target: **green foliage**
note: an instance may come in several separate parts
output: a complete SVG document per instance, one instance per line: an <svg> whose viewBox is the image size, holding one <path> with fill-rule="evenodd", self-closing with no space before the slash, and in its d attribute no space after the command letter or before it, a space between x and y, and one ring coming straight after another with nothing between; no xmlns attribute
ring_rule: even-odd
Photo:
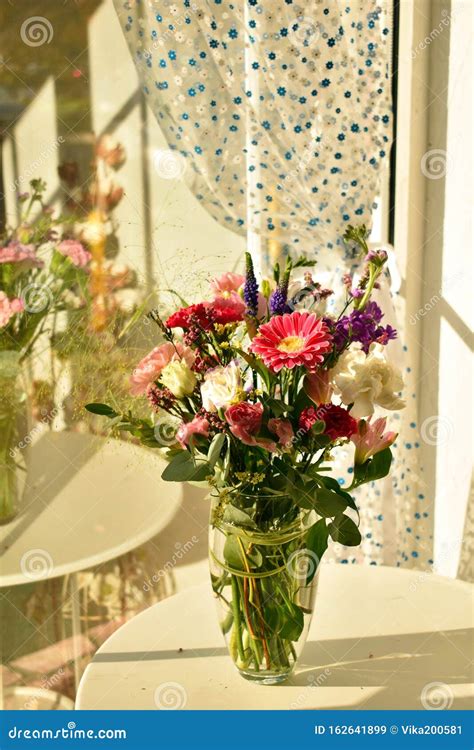
<svg viewBox="0 0 474 750"><path fill-rule="evenodd" d="M356 464L354 468L354 480L352 484L352 488L368 482L377 480L387 476L390 470L392 461L392 453L390 448L386 448L362 464Z"/></svg>
<svg viewBox="0 0 474 750"><path fill-rule="evenodd" d="M338 514L328 526L329 534L334 541L346 546L358 546L361 542L361 536L358 528L352 519L343 514Z"/></svg>

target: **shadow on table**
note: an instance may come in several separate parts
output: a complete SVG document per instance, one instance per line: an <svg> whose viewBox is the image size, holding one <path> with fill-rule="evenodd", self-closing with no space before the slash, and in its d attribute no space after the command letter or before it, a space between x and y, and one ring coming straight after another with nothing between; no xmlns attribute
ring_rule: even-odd
<svg viewBox="0 0 474 750"><path fill-rule="evenodd" d="M87 434L65 432L50 432L43 434L27 452L27 470L24 490L19 513L9 531L2 540L2 550L10 547L41 514L62 490L104 444L104 439Z"/></svg>
<svg viewBox="0 0 474 750"><path fill-rule="evenodd" d="M367 698L361 695L360 705L370 709L372 697L378 708L401 708L419 703L421 690L432 683L446 683L445 695L441 686L438 696L433 693L433 702L446 700L454 709L472 708L472 698L455 696L449 686L471 684L473 677L471 655L474 629L459 629L363 638L308 642L303 652L297 671L287 685L318 688L329 687L376 687L381 688Z"/></svg>

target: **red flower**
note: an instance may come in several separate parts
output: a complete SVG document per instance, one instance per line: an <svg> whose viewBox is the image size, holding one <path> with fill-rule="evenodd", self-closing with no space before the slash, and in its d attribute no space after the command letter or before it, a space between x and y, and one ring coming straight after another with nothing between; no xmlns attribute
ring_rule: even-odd
<svg viewBox="0 0 474 750"><path fill-rule="evenodd" d="M225 418L233 435L246 445L262 447L272 452L277 449L276 443L270 440L264 439L258 439L254 436L261 430L264 407L261 402L254 403L245 402L241 402L228 407L225 413Z"/></svg>
<svg viewBox="0 0 474 750"><path fill-rule="evenodd" d="M347 410L339 406L332 404L326 404L317 408L313 407L308 407L301 412L299 419L299 428L307 433L316 422L322 420L325 424L324 434L329 436L333 440L343 437L350 438L353 434L357 432L357 421L351 416Z"/></svg>
<svg viewBox="0 0 474 750"><path fill-rule="evenodd" d="M284 367L291 369L297 366L302 366L312 373L324 360L324 356L331 348L332 338L325 323L313 313L295 311L294 313L275 316L267 323L260 326L258 333L254 338L250 347L251 351L258 355L273 372L277 373Z"/></svg>
<svg viewBox="0 0 474 750"><path fill-rule="evenodd" d="M216 323L223 324L238 322L243 321L246 308L245 304L237 294L232 298L216 297L211 304L213 315Z"/></svg>
<svg viewBox="0 0 474 750"><path fill-rule="evenodd" d="M191 326L194 320L201 328L208 329L212 323L212 315L210 311L208 303L199 303L187 307L181 308L171 315L167 320L165 324L169 328L181 327L185 330Z"/></svg>

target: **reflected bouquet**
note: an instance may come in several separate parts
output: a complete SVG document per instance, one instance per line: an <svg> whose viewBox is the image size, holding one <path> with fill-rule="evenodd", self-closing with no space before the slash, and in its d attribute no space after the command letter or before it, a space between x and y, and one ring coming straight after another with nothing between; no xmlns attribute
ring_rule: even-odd
<svg viewBox="0 0 474 750"><path fill-rule="evenodd" d="M44 201L46 185L41 179L32 179L30 183L31 192L18 195L20 219L16 227L8 227L0 236L0 523L6 523L15 515L18 497L17 466L19 431L24 429L19 418L26 399L26 385L21 383L22 363L31 355L36 342L53 328L57 312L72 308L71 298L85 297L88 281L88 271L91 255L73 235L69 223L61 216L55 216L52 209ZM47 396L48 384L44 383L43 395L36 400L41 401ZM47 415L52 409L48 406L44 411Z"/></svg>
<svg viewBox="0 0 474 750"><path fill-rule="evenodd" d="M371 297L385 266L386 252L368 250L365 227L349 227L344 239L360 246L366 261L360 278L344 277L344 302L336 313L330 303L335 294L315 279L308 259L288 260L283 270L276 264L272 280L257 281L251 256L247 253L245 274L226 273L210 282L210 299L179 308L164 321L155 310L151 314L165 340L138 363L129 380L133 394L147 398L153 413L151 419L138 419L103 404L88 404L89 411L110 417L116 430L129 432L148 446L163 448L168 463L161 477L166 481L207 481L212 489L210 561L213 588L221 609L221 626L236 666L245 677L265 683L281 681L291 672L304 639L313 609L318 568L330 540L353 547L361 542L357 508L351 492L361 484L382 478L391 470L391 449L397 434L386 430L386 417L373 418L375 406L390 410L402 408L402 377L385 356L385 346L397 335L394 329L382 323L383 312ZM339 446L354 444L352 484L344 488L331 474L331 456Z"/></svg>

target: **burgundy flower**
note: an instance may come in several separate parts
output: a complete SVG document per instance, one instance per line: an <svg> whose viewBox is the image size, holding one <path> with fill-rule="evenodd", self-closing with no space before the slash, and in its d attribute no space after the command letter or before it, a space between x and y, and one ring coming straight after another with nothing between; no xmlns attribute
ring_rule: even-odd
<svg viewBox="0 0 474 750"><path fill-rule="evenodd" d="M357 432L357 421L351 416L347 410L339 406L332 404L325 404L317 408L313 407L308 407L301 412L299 419L299 428L307 433L317 421L323 421L325 424L324 434L329 436L333 440L343 437L349 438L352 435Z"/></svg>

